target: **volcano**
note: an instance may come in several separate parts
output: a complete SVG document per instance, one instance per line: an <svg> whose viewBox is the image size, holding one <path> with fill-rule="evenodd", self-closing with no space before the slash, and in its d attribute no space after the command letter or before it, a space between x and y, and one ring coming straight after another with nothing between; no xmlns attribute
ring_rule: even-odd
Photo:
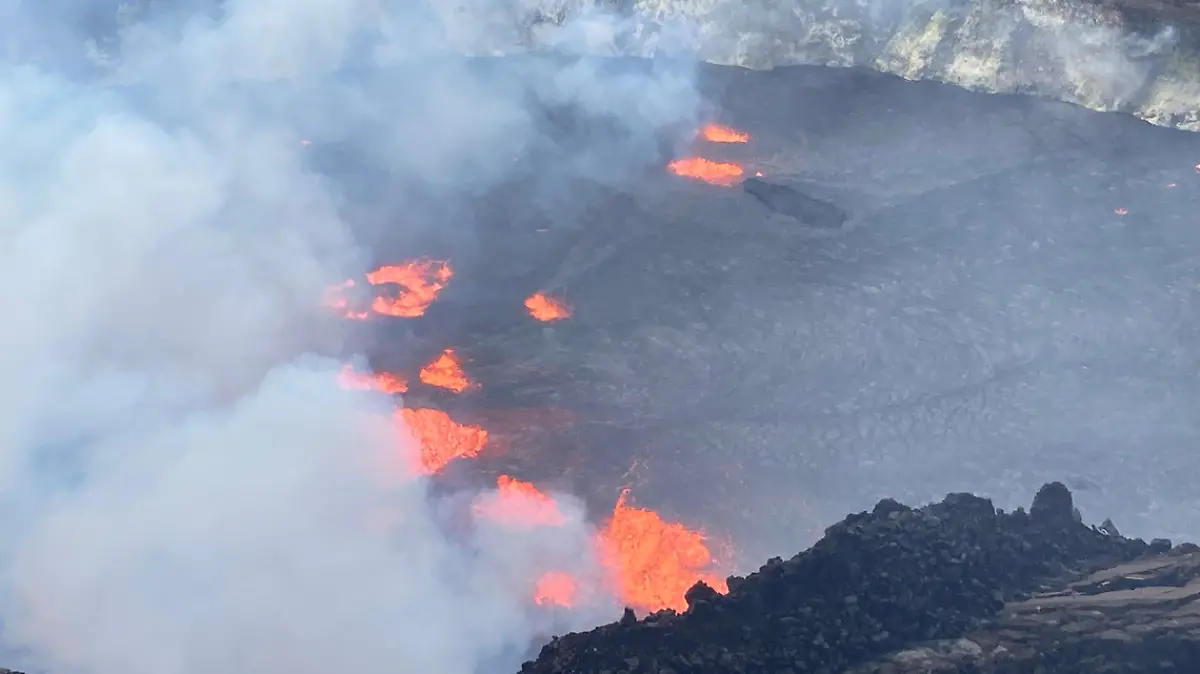
<svg viewBox="0 0 1200 674"><path fill-rule="evenodd" d="M405 383L404 407L435 410L487 436L470 461L450 465L447 479L492 482L501 474L581 495L595 512L608 512L624 488L663 516L704 529L752 560L796 548L844 511L860 509L886 495L919 502L952 490L975 489L1019 503L1044 480L1065 476L1081 505L1124 503L1120 518L1139 535L1178 535L1196 524L1193 508L1160 506L1195 502L1187 476L1197 471L1198 344L1200 136L1033 97L983 94L866 71L797 66L764 71L705 65L698 75L716 133L697 128L662 141L653 158L622 183L565 177L554 192L532 187L537 170L474 197L458 215L475 225L469 238L416 228L369 228L380 268L418 260L441 275L418 284L420 311L382 312L353 327L375 370ZM603 121L556 118L562 138L598 133ZM367 182L351 169L329 175L362 188ZM675 170L682 161L737 170ZM497 59L480 66L502 70L519 59ZM392 295L387 307L411 306Z"/></svg>

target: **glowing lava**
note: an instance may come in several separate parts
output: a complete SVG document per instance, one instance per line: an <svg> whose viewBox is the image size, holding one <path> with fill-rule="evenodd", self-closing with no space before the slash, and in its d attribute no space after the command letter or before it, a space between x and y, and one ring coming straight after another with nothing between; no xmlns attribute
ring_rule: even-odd
<svg viewBox="0 0 1200 674"><path fill-rule="evenodd" d="M741 166L737 164L724 162L718 162L699 157L692 157L673 161L668 165L668 169L673 173L678 176L700 180L710 184L728 187L734 185L744 172Z"/></svg>
<svg viewBox="0 0 1200 674"><path fill-rule="evenodd" d="M665 522L656 512L626 505L627 492L621 495L614 509L612 518L600 535L601 550L618 586L620 596L628 604L651 611L667 607L681 612L687 608L685 593L696 581L703 581L718 592L727 593L727 586L723 579L707 571L712 568L714 561L702 534L688 529L680 524Z"/></svg>
<svg viewBox="0 0 1200 674"><path fill-rule="evenodd" d="M574 601L578 586L576 579L570 574L559 572L550 572L545 574L538 580L534 593L534 601L539 605L554 605L570 607Z"/></svg>
<svg viewBox="0 0 1200 674"><path fill-rule="evenodd" d="M497 479L497 492L478 498L474 506L474 513L476 517L501 523L506 525L526 527L535 526L560 526L567 522L553 498L539 490L532 484L518 480L506 475L502 475Z"/></svg>
<svg viewBox="0 0 1200 674"><path fill-rule="evenodd" d="M405 409L397 410L397 415L411 434L420 450L412 468L416 474L433 474L439 472L453 460L478 456L488 440L488 432L480 427L460 424L451 419L444 411L430 409Z"/></svg>
<svg viewBox="0 0 1200 674"><path fill-rule="evenodd" d="M420 380L426 384L446 389L458 393L463 391L472 385L465 373L452 349L446 349L439 357L424 367L419 374Z"/></svg>
<svg viewBox="0 0 1200 674"><path fill-rule="evenodd" d="M383 266L367 274L367 280L372 285L396 284L401 289L394 298L386 297L376 297L370 308L378 314L396 317L418 317L423 315L453 275L453 271L447 262L422 259L395 265Z"/></svg>
<svg viewBox="0 0 1200 674"><path fill-rule="evenodd" d="M749 135L733 128L711 123L704 126L701 130L701 135L706 141L717 143L746 143L749 139Z"/></svg>
<svg viewBox="0 0 1200 674"><path fill-rule="evenodd" d="M727 591L726 581L712 572L714 561L703 535L680 524L667 522L652 510L630 506L626 503L627 493L622 493L606 526L594 536L594 543L606 572L606 584L624 604L648 611L670 608L679 611L686 610L685 592L698 581L703 581L715 590L723 593ZM474 517L514 527L563 526L566 520L554 499L531 484L503 475L498 478L496 491L477 497L473 505ZM566 573L554 572L545 574L538 582L534 597L537 603L569 606L577 599L581 579Z"/></svg>
<svg viewBox="0 0 1200 674"><path fill-rule="evenodd" d="M563 302L539 292L528 297L524 302L525 306L532 317L539 321L548 322L564 319L572 315L571 309Z"/></svg>
<svg viewBox="0 0 1200 674"><path fill-rule="evenodd" d="M368 316L368 312L352 311L349 307L349 300L345 295L345 291L355 286L354 280L347 280L339 284L326 289L322 299L322 305L336 310L340 311L345 318L359 320L365 320Z"/></svg>
<svg viewBox="0 0 1200 674"><path fill-rule="evenodd" d="M345 365L339 373L338 382L344 388L354 390L373 390L391 394L401 394L407 392L408 388L407 382L401 376L387 372L371 373L358 372L351 365Z"/></svg>

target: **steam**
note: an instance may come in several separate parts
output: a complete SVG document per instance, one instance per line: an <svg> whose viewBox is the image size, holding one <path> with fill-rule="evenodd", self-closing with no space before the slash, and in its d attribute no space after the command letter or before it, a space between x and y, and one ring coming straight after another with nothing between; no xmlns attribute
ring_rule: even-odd
<svg viewBox="0 0 1200 674"><path fill-rule="evenodd" d="M341 142L382 162L395 182L424 185L442 196L484 188L504 177L510 151L544 142L525 101L552 99L617 119L635 148L650 130L691 118L697 101L686 70L606 73L577 62L552 81L482 76L458 61L422 68L454 49L439 9L361 0L230 0L221 6L144 5L118 14L110 3L78 0L53 17L12 1L0 7L21 31L1 35L9 56L0 66L0 256L4 348L0 350L0 475L6 526L1 552L3 638L25 668L86 674L361 671L473 672L497 657L521 655L533 636L564 626L529 610L531 574L546 562L570 572L593 573L582 509L553 538L488 531L451 536L423 482L398 474L399 453L415 451L390 414L392 400L337 389L336 362L314 354L338 352L343 335L317 304L322 289L368 262L343 214L343 190L309 168L302 137ZM382 59L405 62L397 80L340 77L345 68L368 68ZM84 37L75 21L109 17L120 34ZM570 170L597 170L586 143ZM40 31L62 51L36 49L28 31ZM583 35L594 36L604 19L592 14Z"/></svg>

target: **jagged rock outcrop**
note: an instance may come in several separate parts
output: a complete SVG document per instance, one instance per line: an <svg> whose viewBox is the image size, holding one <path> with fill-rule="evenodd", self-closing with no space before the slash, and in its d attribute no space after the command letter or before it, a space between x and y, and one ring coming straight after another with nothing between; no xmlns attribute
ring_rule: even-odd
<svg viewBox="0 0 1200 674"><path fill-rule="evenodd" d="M619 26L582 20L580 29L570 31L572 45L612 54L645 55L684 47L710 63L761 69L800 64L869 68L915 80L937 80L984 92L1037 94L1104 111L1125 111L1158 125L1200 131L1200 3L1162 0L717 0L544 0L489 4L485 10L453 4L439 5L449 35L462 52L490 55L563 38L558 33L541 29L585 16L587 9L598 5L624 13L629 21Z"/></svg>
<svg viewBox="0 0 1200 674"><path fill-rule="evenodd" d="M521 670L524 674L597 673L836 672L1087 672L1194 671L1200 664L1200 579L1200 547L1123 538L1080 523L1067 487L1055 482L1042 488L1028 513L995 511L990 501L970 494L951 494L941 502L915 510L890 499L834 525L814 547L786 562L776 558L748 578L730 578L728 596L699 585L688 593L689 608L682 615L664 611L639 621L630 611L617 623L555 639Z"/></svg>

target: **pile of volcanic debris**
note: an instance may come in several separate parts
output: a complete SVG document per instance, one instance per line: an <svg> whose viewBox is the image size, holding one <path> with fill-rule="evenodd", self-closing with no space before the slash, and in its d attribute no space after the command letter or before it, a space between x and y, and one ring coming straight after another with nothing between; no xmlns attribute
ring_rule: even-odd
<svg viewBox="0 0 1200 674"><path fill-rule="evenodd" d="M941 502L914 510L890 499L879 502L872 511L853 515L828 529L817 545L787 561L772 559L754 575L729 578L729 593L721 596L700 583L688 592L688 609L679 615L667 610L639 620L628 610L620 621L588 632L557 637L521 668L524 674L596 674L748 672L785 673L862 671L919 672L1102 671L1085 666L1030 669L1031 656L1018 663L993 639L989 650L966 637L995 628L1011 607L1024 605L1036 612L1038 598L1081 581L1135 560L1190 559L1199 548L1157 540L1152 543L1121 537L1109 521L1097 528L1083 525L1066 486L1053 482L1040 489L1029 511L998 512L989 500L969 494L950 494ZM1080 654L1063 651L1054 662L1067 663ZM1191 572L1173 577L1175 584L1190 582ZM1103 669L1107 671L1143 671L1139 669Z"/></svg>

